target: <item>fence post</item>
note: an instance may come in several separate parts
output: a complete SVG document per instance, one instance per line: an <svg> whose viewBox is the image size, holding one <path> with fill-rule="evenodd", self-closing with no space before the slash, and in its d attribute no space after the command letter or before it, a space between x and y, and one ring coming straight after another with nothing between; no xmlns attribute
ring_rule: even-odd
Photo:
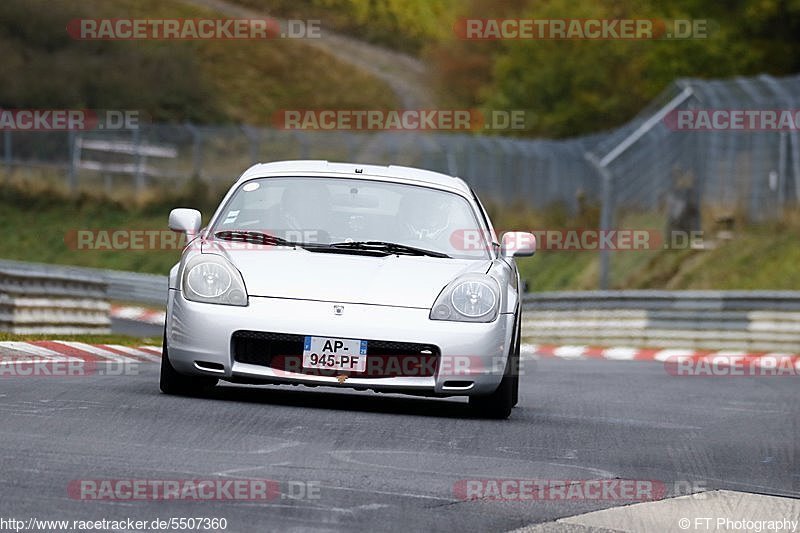
<svg viewBox="0 0 800 533"><path fill-rule="evenodd" d="M190 122L186 122L185 126L189 131L193 139L193 147L192 156L193 166L192 175L198 179L202 177L202 166L203 162L202 153L202 134L200 130Z"/></svg>
<svg viewBox="0 0 800 533"><path fill-rule="evenodd" d="M77 176L78 166L80 158L81 142L73 130L68 130L68 137L69 160L68 167L68 189L71 194L76 194L78 185L77 180Z"/></svg>
<svg viewBox="0 0 800 533"><path fill-rule="evenodd" d="M145 187L144 178L144 167L145 161L141 146L141 133L139 128L136 128L132 131L133 135L136 166L135 175L135 189L138 196L143 192Z"/></svg>
<svg viewBox="0 0 800 533"><path fill-rule="evenodd" d="M447 168L447 173L452 176L458 176L459 174L458 165L455 152L454 151L452 143L449 140L447 146L445 149L445 153Z"/></svg>
<svg viewBox="0 0 800 533"><path fill-rule="evenodd" d="M800 204L800 141L796 130L789 131L789 139L792 167L792 171L794 179L796 197L796 201ZM774 78L768 75L761 75L759 78L763 80L781 99L785 101L788 106L791 106L793 101L792 95Z"/></svg>
<svg viewBox="0 0 800 533"><path fill-rule="evenodd" d="M778 168L777 182L776 187L778 216L782 217L784 213L785 201L786 173L786 164L787 152L786 147L788 139L786 132L782 131L779 133Z"/></svg>
<svg viewBox="0 0 800 533"><path fill-rule="evenodd" d="M260 144L261 132L259 129L246 125L242 125L241 128L248 141L250 154L251 164L255 164L259 162L260 158Z"/></svg>
<svg viewBox="0 0 800 533"><path fill-rule="evenodd" d="M12 144L11 129L4 129L4 159L6 170L7 175L10 175L12 170Z"/></svg>
<svg viewBox="0 0 800 533"><path fill-rule="evenodd" d="M613 218L613 178L611 173L594 154L587 152L585 156L598 172L602 180L600 230L603 235L610 230ZM609 290L610 251L606 247L601 247L600 254L599 290Z"/></svg>
<svg viewBox="0 0 800 533"><path fill-rule="evenodd" d="M300 159L309 159L309 151L308 140L302 131L294 131L293 135L297 140L300 147Z"/></svg>

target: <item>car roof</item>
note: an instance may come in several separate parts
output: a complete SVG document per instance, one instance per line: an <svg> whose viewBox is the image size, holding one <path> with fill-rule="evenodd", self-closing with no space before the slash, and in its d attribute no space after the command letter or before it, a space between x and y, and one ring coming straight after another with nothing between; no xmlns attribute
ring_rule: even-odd
<svg viewBox="0 0 800 533"><path fill-rule="evenodd" d="M356 179L364 179L401 182L418 184L456 191L466 195L470 192L469 186L460 178L436 172L410 167L392 165L386 166L333 162L322 160L294 160L255 164L247 169L236 182L237 186L243 182L254 178L284 175L327 175L333 177L344 177Z"/></svg>

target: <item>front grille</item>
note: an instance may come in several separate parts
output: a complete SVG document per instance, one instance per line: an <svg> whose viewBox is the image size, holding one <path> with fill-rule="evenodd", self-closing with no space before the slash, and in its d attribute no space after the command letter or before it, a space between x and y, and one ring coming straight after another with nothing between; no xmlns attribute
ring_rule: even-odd
<svg viewBox="0 0 800 533"><path fill-rule="evenodd" d="M349 377L429 377L435 375L441 351L435 345L381 340L367 340L367 360L365 372L352 372L337 370L302 368L302 358L304 342L304 335L239 330L232 335L233 359L238 362L268 367L280 371L327 376L345 375Z"/></svg>

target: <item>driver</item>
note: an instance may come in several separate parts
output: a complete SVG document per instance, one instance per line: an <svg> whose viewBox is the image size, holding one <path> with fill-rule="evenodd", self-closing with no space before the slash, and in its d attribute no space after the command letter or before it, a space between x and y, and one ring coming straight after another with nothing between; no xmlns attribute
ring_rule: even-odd
<svg viewBox="0 0 800 533"><path fill-rule="evenodd" d="M329 219L331 212L331 201L330 194L326 185L321 183L306 183L302 185L291 185L283 192L280 205L281 218L287 231L304 234L322 233L329 224ZM309 241L311 238L303 238L302 241Z"/></svg>
<svg viewBox="0 0 800 533"><path fill-rule="evenodd" d="M420 195L412 193L404 196L400 203L399 214L403 222L404 228L409 235L411 239L421 241L437 241L450 239L447 231L450 226L450 220L451 202L445 198L434 198L429 194Z"/></svg>

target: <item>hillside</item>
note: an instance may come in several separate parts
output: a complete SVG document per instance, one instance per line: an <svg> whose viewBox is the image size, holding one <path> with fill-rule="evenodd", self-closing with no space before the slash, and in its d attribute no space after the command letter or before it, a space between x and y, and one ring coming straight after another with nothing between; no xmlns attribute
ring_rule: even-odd
<svg viewBox="0 0 800 533"><path fill-rule="evenodd" d="M3 51L4 84L0 84L0 108L58 108L137 109L153 121L192 121L202 123L241 122L262 125L270 124L274 111L283 108L346 108L365 109L397 106L396 98L386 84L363 70L296 39L278 39L261 42L247 41L79 41L70 38L64 29L72 18L137 17L141 18L220 17L218 13L195 5L155 0L87 0L72 3L37 0L7 0L0 3L0 47Z"/></svg>

